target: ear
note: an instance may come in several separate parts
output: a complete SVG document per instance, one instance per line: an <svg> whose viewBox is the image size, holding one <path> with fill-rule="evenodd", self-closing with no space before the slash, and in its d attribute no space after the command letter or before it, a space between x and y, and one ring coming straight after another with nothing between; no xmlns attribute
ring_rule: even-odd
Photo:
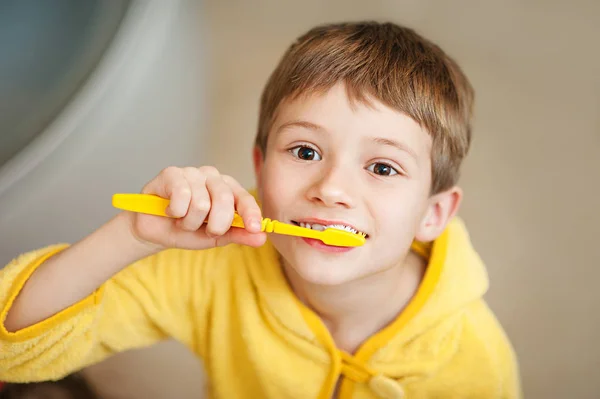
<svg viewBox="0 0 600 399"><path fill-rule="evenodd" d="M444 230L449 222L457 213L463 197L463 191L458 187L455 186L450 189L434 195L430 197L428 206L416 233L415 239L422 242L430 242L436 239Z"/></svg>
<svg viewBox="0 0 600 399"><path fill-rule="evenodd" d="M264 162L264 158L262 150L256 145L253 149L253 163L257 188L260 195L262 184L262 170Z"/></svg>

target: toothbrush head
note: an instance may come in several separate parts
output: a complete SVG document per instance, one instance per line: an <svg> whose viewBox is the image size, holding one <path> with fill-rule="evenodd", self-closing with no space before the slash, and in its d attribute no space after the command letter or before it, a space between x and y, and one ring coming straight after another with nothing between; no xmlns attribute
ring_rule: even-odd
<svg viewBox="0 0 600 399"><path fill-rule="evenodd" d="M365 243L366 239L366 234L361 232L355 233L345 230L339 229L334 227L330 227L321 232L319 239L327 245L346 247L354 247L361 246Z"/></svg>

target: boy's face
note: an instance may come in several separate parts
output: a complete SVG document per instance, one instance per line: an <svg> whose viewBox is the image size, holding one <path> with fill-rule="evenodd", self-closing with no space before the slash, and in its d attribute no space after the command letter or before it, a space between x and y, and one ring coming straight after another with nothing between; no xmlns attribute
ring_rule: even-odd
<svg viewBox="0 0 600 399"><path fill-rule="evenodd" d="M254 158L260 199L265 217L293 224L308 223L312 225L345 224L369 235L364 246L352 248L327 247L319 241L273 234L269 238L284 260L301 278L314 284L335 285L344 283L394 267L403 262L413 240L425 226L425 219L436 213L429 193L431 185L431 137L413 119L374 100L372 107L358 102L350 103L343 85L339 84L324 94L301 98L282 103L269 135L265 158L256 149Z"/></svg>

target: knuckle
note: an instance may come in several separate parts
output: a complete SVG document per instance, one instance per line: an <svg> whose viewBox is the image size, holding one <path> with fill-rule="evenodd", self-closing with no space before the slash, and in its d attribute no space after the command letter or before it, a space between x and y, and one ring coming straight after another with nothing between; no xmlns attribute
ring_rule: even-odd
<svg viewBox="0 0 600 399"><path fill-rule="evenodd" d="M211 202L208 200L204 198L197 198L199 199L194 199L191 204L191 206L195 212L206 212L210 211L211 207Z"/></svg>
<svg viewBox="0 0 600 399"><path fill-rule="evenodd" d="M214 166L206 165L198 168L199 171L203 174L207 176L218 175L219 173L217 169Z"/></svg>
<svg viewBox="0 0 600 399"><path fill-rule="evenodd" d="M181 170L178 167L174 166L169 166L165 168L160 172L160 176L161 175L169 177L172 176L179 175Z"/></svg>
<svg viewBox="0 0 600 399"><path fill-rule="evenodd" d="M216 201L223 203L233 203L234 201L233 195L231 191L225 191L218 193L216 196Z"/></svg>
<svg viewBox="0 0 600 399"><path fill-rule="evenodd" d="M189 179L197 178L202 175L201 174L198 168L192 167L184 167L182 170L183 174Z"/></svg>
<svg viewBox="0 0 600 399"><path fill-rule="evenodd" d="M191 194L191 189L186 185L179 185L172 188L172 194L174 197L183 198L189 197Z"/></svg>
<svg viewBox="0 0 600 399"><path fill-rule="evenodd" d="M236 183L235 179L229 175L221 175L221 176L223 180L224 181L229 184L232 183Z"/></svg>
<svg viewBox="0 0 600 399"><path fill-rule="evenodd" d="M182 171L189 173L196 173L198 170L198 168L190 166L187 166L182 168Z"/></svg>
<svg viewBox="0 0 600 399"><path fill-rule="evenodd" d="M206 177L196 168L191 167L183 169L183 174L184 178L190 186L198 188L199 187L204 187L206 183Z"/></svg>

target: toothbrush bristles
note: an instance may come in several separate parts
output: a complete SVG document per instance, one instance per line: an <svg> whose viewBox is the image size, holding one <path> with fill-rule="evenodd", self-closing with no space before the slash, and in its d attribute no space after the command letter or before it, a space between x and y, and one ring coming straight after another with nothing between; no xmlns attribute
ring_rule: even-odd
<svg viewBox="0 0 600 399"><path fill-rule="evenodd" d="M336 230L345 232L358 235L364 238L366 237L366 233L361 232L359 231L355 232L341 227L335 226L329 226L325 229L334 229Z"/></svg>

